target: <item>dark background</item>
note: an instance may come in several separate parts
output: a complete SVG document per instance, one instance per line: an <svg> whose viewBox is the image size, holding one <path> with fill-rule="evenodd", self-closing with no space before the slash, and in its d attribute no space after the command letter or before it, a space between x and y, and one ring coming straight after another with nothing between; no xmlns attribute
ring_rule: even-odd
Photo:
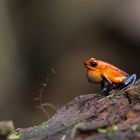
<svg viewBox="0 0 140 140"><path fill-rule="evenodd" d="M20 1L12 0L1 0L0 3L0 120L13 120L17 128L18 127L25 127L35 125L47 120L47 118L42 110L38 109L39 101L34 100L34 98L38 97L40 92L39 89L43 90L41 92L43 97L42 102L50 103L59 108L65 103L69 101L77 95L93 93L99 91L99 85L89 84L86 78L83 62L90 57L99 58L112 63L130 74L136 73L139 78L140 70L140 53L140 0L134 0L127 1L119 0L95 0L91 1L85 0L74 1L70 0L19 0ZM46 110L50 116L56 111L48 106ZM47 85L44 89L41 83L47 80Z"/></svg>

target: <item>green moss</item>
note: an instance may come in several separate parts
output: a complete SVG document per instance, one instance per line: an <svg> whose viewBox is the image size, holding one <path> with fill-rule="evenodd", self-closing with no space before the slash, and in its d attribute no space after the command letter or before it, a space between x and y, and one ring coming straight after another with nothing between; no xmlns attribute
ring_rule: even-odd
<svg viewBox="0 0 140 140"><path fill-rule="evenodd" d="M19 129L15 129L17 130L12 131L9 135L7 139L10 140L18 140L20 137L22 133L21 132Z"/></svg>
<svg viewBox="0 0 140 140"><path fill-rule="evenodd" d="M18 130L14 130L16 131L14 132L16 136L20 136L21 135L21 131L17 129Z"/></svg>
<svg viewBox="0 0 140 140"><path fill-rule="evenodd" d="M112 125L112 127L108 130L107 135L110 136L111 135L118 130L118 127L116 125Z"/></svg>
<svg viewBox="0 0 140 140"><path fill-rule="evenodd" d="M107 133L107 129L99 128L98 127L97 132L102 133Z"/></svg>
<svg viewBox="0 0 140 140"><path fill-rule="evenodd" d="M116 125L112 125L112 127L108 129L109 128L99 128L98 127L97 132L102 133L104 133L108 135L109 137L111 135L118 130L118 127Z"/></svg>

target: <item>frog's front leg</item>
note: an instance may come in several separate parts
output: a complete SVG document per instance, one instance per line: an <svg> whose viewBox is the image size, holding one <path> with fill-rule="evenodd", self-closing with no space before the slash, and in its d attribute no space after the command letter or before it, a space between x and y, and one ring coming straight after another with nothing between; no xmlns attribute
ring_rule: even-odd
<svg viewBox="0 0 140 140"><path fill-rule="evenodd" d="M113 90L117 91L117 89L119 86L119 84L111 83L111 84L106 80L104 80L101 84L102 93L107 96L108 95L112 92L110 91L115 91Z"/></svg>
<svg viewBox="0 0 140 140"><path fill-rule="evenodd" d="M108 94L109 96L109 93L112 89L112 83L111 85L108 81L104 80L103 80L101 84L101 89L103 94L107 96Z"/></svg>

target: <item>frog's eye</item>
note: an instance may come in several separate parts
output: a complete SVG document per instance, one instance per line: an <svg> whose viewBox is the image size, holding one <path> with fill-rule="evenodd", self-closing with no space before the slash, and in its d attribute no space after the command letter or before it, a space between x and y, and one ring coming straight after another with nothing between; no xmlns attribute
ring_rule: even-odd
<svg viewBox="0 0 140 140"><path fill-rule="evenodd" d="M93 67L96 67L97 65L98 64L94 61L89 64Z"/></svg>

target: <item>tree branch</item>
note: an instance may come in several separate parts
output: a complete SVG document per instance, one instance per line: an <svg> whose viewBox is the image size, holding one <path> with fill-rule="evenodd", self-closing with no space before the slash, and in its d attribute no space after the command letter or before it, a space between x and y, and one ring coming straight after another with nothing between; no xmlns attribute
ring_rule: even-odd
<svg viewBox="0 0 140 140"><path fill-rule="evenodd" d="M120 122L126 123L125 120L127 116L127 113L131 110L134 105L139 104L140 100L140 80L138 80L135 85L131 86L131 87L124 91L115 92L110 95L105 97L98 95L93 94L87 95L82 95L75 98L70 102L65 105L59 110L57 111L55 115L46 122L45 122L40 125L28 128L21 128L17 130L15 130L19 132L19 138L22 140L31 140L29 139L36 140L67 140L81 138L80 140L87 138L92 134L92 140L95 136L104 137L104 135L107 135L99 132L96 130L99 128L103 129L104 127L107 132L109 132L108 127L113 125L111 124L118 124L117 128L119 128L118 133L120 132L121 134L121 128L124 127L120 125ZM85 135L83 139L82 138L83 133L86 133L86 137ZM126 129L126 133L128 134L130 132ZM11 135L15 134L15 132L14 131ZM128 120L127 125L129 121Z"/></svg>

